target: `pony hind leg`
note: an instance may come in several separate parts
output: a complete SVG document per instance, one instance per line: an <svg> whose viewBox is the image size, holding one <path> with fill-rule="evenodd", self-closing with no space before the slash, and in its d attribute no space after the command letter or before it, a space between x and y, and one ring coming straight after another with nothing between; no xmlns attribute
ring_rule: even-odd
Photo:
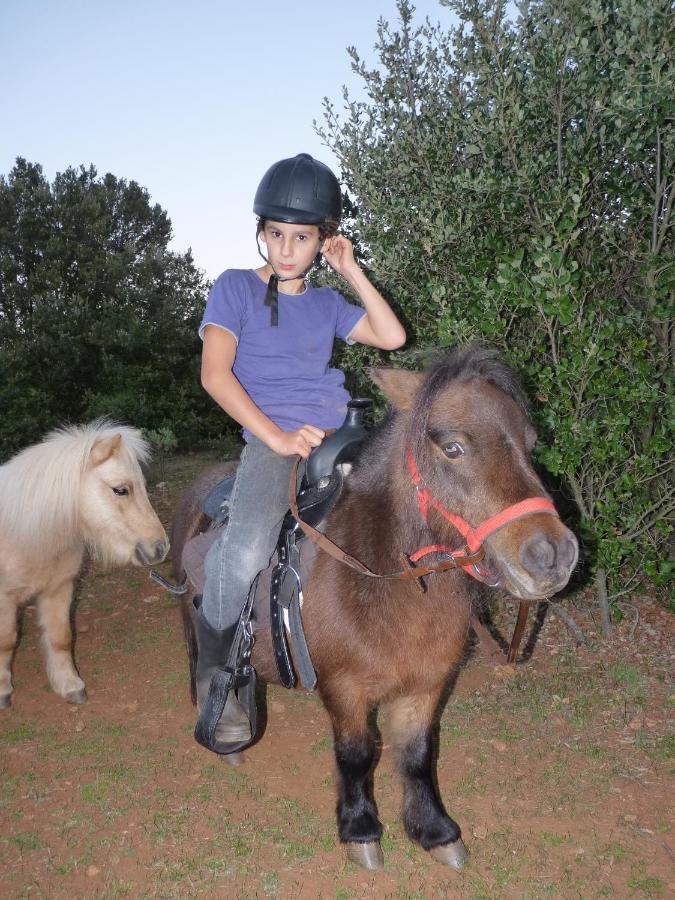
<svg viewBox="0 0 675 900"><path fill-rule="evenodd" d="M461 868L468 857L468 853L463 843L459 826L446 812L436 786L434 767L434 716L439 697L436 693L423 696L402 698L392 703L390 720L391 738L396 750L398 767L403 783L403 801L402 818L405 830L410 839L420 844L437 861L455 868Z"/></svg>
<svg viewBox="0 0 675 900"><path fill-rule="evenodd" d="M70 621L70 608L72 601L73 581L69 580L62 583L59 587L48 594L42 595L37 600L43 645L45 650L47 675L53 690L68 702L78 704L86 702L87 698L84 681L80 677L75 668L72 655L72 633Z"/></svg>
<svg viewBox="0 0 675 900"><path fill-rule="evenodd" d="M346 845L348 858L353 862L367 869L381 869L384 864L380 844L382 830L373 793L373 769L377 762L377 746L374 735L368 724L368 708L363 698L345 695L336 700L323 698L332 720L338 791L337 812L338 833L342 842Z"/></svg>
<svg viewBox="0 0 675 900"><path fill-rule="evenodd" d="M6 595L0 594L0 708L10 707L13 688L11 670L12 661L17 641L17 616L18 606Z"/></svg>

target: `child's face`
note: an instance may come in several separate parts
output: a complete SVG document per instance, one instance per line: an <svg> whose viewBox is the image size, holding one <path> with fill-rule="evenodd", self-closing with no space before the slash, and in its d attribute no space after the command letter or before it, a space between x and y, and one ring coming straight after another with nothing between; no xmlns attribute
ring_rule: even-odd
<svg viewBox="0 0 675 900"><path fill-rule="evenodd" d="M310 266L322 245L319 234L319 227L315 225L292 224L267 220L261 235L261 239L266 245L269 262L277 273L285 279L300 278Z"/></svg>

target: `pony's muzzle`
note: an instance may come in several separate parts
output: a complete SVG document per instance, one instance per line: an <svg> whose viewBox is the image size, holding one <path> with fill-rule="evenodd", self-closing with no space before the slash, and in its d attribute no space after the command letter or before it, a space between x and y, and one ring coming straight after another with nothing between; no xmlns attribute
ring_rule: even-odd
<svg viewBox="0 0 675 900"><path fill-rule="evenodd" d="M560 534L555 535L542 531L537 531L521 544L519 552L520 563L528 574L538 583L543 582L550 584L552 589L559 590L566 584L577 563L578 557L578 543L572 532L565 528Z"/></svg>
<svg viewBox="0 0 675 900"><path fill-rule="evenodd" d="M139 541L136 545L135 552L135 558L138 563L145 566L157 564L165 559L168 553L170 546L169 541L165 539L150 544Z"/></svg>

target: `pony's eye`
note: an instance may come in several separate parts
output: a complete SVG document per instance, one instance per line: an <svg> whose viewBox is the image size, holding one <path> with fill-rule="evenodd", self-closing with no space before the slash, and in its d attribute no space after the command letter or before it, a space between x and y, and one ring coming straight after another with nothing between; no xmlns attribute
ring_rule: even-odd
<svg viewBox="0 0 675 900"><path fill-rule="evenodd" d="M447 458L452 459L457 459L464 455L464 450L461 444L455 441L443 446L443 451Z"/></svg>
<svg viewBox="0 0 675 900"><path fill-rule="evenodd" d="M129 489L125 486L121 486L117 487L112 487L112 492L118 496L125 496L129 495Z"/></svg>

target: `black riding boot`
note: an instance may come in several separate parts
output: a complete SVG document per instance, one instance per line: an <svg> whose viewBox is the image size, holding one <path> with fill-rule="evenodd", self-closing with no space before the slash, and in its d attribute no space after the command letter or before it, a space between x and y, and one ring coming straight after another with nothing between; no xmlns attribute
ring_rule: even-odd
<svg viewBox="0 0 675 900"><path fill-rule="evenodd" d="M201 614L201 596L196 596L193 602L195 609L194 618L198 650L196 673L197 705L200 713L204 707L209 692L212 676L218 667L225 666L237 628L237 623L228 628L221 630L213 628ZM240 744L251 740L251 725L247 715L236 696L234 690L230 690L221 716L213 736L213 744L219 746L231 744Z"/></svg>

